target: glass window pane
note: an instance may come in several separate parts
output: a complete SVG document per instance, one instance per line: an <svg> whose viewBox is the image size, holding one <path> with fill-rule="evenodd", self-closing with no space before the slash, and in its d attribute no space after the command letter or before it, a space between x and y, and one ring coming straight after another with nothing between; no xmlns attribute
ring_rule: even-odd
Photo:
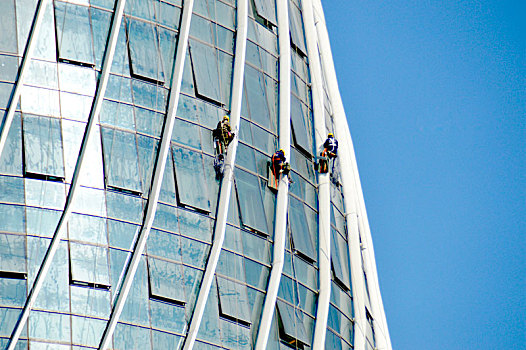
<svg viewBox="0 0 526 350"><path fill-rule="evenodd" d="M107 245L106 220L102 218L84 215L72 214L68 224L69 226L69 238L73 240L78 240L96 244Z"/></svg>
<svg viewBox="0 0 526 350"><path fill-rule="evenodd" d="M289 198L289 221L293 239L294 248L301 253L312 260L316 261L317 255L312 242L305 212L304 204L295 198L291 196Z"/></svg>
<svg viewBox="0 0 526 350"><path fill-rule="evenodd" d="M33 311L30 315L28 328L30 337L44 340L57 341L69 343L71 342L70 337L71 332L70 325L70 315L64 314L58 314L46 312Z"/></svg>
<svg viewBox="0 0 526 350"><path fill-rule="evenodd" d="M208 199L208 193L207 186L204 174L202 154L191 150L178 147L173 147L173 155L175 166L175 175L177 187L177 193L179 202L183 205L202 210L206 212L210 212L210 203Z"/></svg>
<svg viewBox="0 0 526 350"><path fill-rule="evenodd" d="M91 6L90 10L92 26L93 26L93 35L96 66L98 70L101 68L102 64L103 55L105 51L106 43L110 26L111 18L111 13L92 7ZM91 2L93 6L93 1L91 1Z"/></svg>
<svg viewBox="0 0 526 350"><path fill-rule="evenodd" d="M72 340L73 344L85 345L88 346L95 347L99 345L103 333L106 327L106 321L104 320L93 319L75 316L72 316L71 322L72 334Z"/></svg>
<svg viewBox="0 0 526 350"><path fill-rule="evenodd" d="M246 286L221 277L217 277L218 293L219 297L220 315L238 321L242 321L248 324L250 323L250 314L248 306L248 299Z"/></svg>
<svg viewBox="0 0 526 350"><path fill-rule="evenodd" d="M91 65L94 65L93 43L89 12L88 7L55 1L55 20L57 35L57 41L59 60L70 61Z"/></svg>
<svg viewBox="0 0 526 350"><path fill-rule="evenodd" d="M291 39L293 44L303 53L306 54L305 41L304 37L303 26L302 15L299 8L295 5L289 2L289 19Z"/></svg>
<svg viewBox="0 0 526 350"><path fill-rule="evenodd" d="M0 173L16 175L22 175L22 148L21 125L20 113L16 113L13 119L2 154L0 156Z"/></svg>
<svg viewBox="0 0 526 350"><path fill-rule="evenodd" d="M189 45L190 47L190 53L196 88L196 94L207 99L220 103L224 102L221 97L220 85L219 81L220 81L217 63L217 50L209 46L190 39Z"/></svg>
<svg viewBox="0 0 526 350"><path fill-rule="evenodd" d="M307 335L306 331L303 324L301 312L300 312L290 305L278 299L276 305L281 319L280 336L286 340L295 339L304 344L310 344L310 339Z"/></svg>
<svg viewBox="0 0 526 350"><path fill-rule="evenodd" d="M159 82L164 82L164 74L162 64L159 53L159 46L156 29L152 24L137 20L127 18L127 23L129 46L131 65L131 74Z"/></svg>
<svg viewBox="0 0 526 350"><path fill-rule="evenodd" d="M95 246L79 244L70 242L71 275L72 281L82 284L86 283L103 286L110 286L107 248Z"/></svg>
<svg viewBox="0 0 526 350"><path fill-rule="evenodd" d="M0 204L0 218L3 218L0 221L0 231L9 232L22 233L26 232L25 231L26 224L24 207L23 206L4 204Z"/></svg>
<svg viewBox="0 0 526 350"><path fill-rule="evenodd" d="M37 116L25 115L23 119L24 143L25 173L49 176L60 178L64 178L65 175L64 170L61 127L60 126L60 120L52 118Z"/></svg>
<svg viewBox="0 0 526 350"><path fill-rule="evenodd" d="M312 134L310 131L310 126L308 122L308 116L310 116L310 112L308 111L306 106L299 101L294 95L291 95L291 119L295 145L310 154L312 153Z"/></svg>
<svg viewBox="0 0 526 350"><path fill-rule="evenodd" d="M237 196L242 222L244 226L265 234L269 233L267 226L266 218L260 191L258 178L246 172L237 169L236 172L235 182L237 191Z"/></svg>
<svg viewBox="0 0 526 350"><path fill-rule="evenodd" d="M137 144L134 134L108 128L101 128L101 132L104 157L104 162L106 182L108 186L118 189L128 190L135 193L141 193L141 184L139 176L138 159Z"/></svg>
<svg viewBox="0 0 526 350"><path fill-rule="evenodd" d="M245 89L251 120L268 129L271 129L271 118L268 104L264 77L262 73L247 65L245 68Z"/></svg>
<svg viewBox="0 0 526 350"><path fill-rule="evenodd" d="M0 51L4 52L17 53L17 42L15 17L15 5L13 0L4 0L0 2L0 13L2 13L2 21L0 21L0 33L4 34L0 36Z"/></svg>
<svg viewBox="0 0 526 350"><path fill-rule="evenodd" d="M348 252L348 248L347 244L343 238L333 229L331 229L331 259L332 267L334 274L335 278L346 287L350 290L350 277Z"/></svg>
<svg viewBox="0 0 526 350"><path fill-rule="evenodd" d="M22 279L0 278L0 304L6 306L13 306L20 307L24 305L26 298L26 281ZM2 270L1 266L0 270Z"/></svg>
<svg viewBox="0 0 526 350"><path fill-rule="evenodd" d="M276 14L275 1L273 0L267 1L269 0L255 0L254 2L257 15L265 19L275 25L277 25Z"/></svg>
<svg viewBox="0 0 526 350"><path fill-rule="evenodd" d="M152 258L148 258L150 292L152 297L165 301L180 303L185 303L186 299L183 286L184 280L182 272L182 265L173 263L158 259Z"/></svg>
<svg viewBox="0 0 526 350"><path fill-rule="evenodd" d="M12 235L4 234L0 234L0 271L20 273L26 273L27 269L26 264L26 243L25 236Z"/></svg>

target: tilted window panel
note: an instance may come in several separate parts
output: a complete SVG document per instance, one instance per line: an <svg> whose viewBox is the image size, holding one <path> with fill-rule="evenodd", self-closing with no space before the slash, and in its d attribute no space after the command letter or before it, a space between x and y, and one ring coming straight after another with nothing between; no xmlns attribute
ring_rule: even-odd
<svg viewBox="0 0 526 350"><path fill-rule="evenodd" d="M287 2L289 3L289 22L290 28L291 40L294 46L299 50L300 50L303 55L306 55L305 38L304 34L303 25L302 15L300 10L295 4L291 4L291 2Z"/></svg>
<svg viewBox="0 0 526 350"><path fill-rule="evenodd" d="M292 235L294 249L298 251L308 259L315 261L318 259L313 245L305 211L304 204L295 198L291 196L289 198L289 218L290 228Z"/></svg>
<svg viewBox="0 0 526 350"><path fill-rule="evenodd" d="M221 277L217 277L217 281L219 301L219 309L220 315L245 325L249 325L251 321L251 316L249 308L247 290L247 286Z"/></svg>
<svg viewBox="0 0 526 350"><path fill-rule="evenodd" d="M69 245L70 249L71 282L75 284L87 285L89 286L109 289L110 283L108 259L108 249L104 247L75 243L71 241Z"/></svg>
<svg viewBox="0 0 526 350"><path fill-rule="evenodd" d="M104 156L103 156L106 182L108 187L120 190L128 191L137 194L143 193L142 191L139 169L138 150L135 135L131 133L104 127L101 130L102 143Z"/></svg>
<svg viewBox="0 0 526 350"><path fill-rule="evenodd" d="M276 306L279 313L280 322L279 323L280 338L289 344L293 345L299 342L306 345L310 345L311 341L304 326L301 312L290 305L278 299Z"/></svg>
<svg viewBox="0 0 526 350"><path fill-rule="evenodd" d="M71 3L67 3L55 1L55 19L58 53L58 60L76 64L91 66L95 66L95 61L93 49L93 43L92 30L90 20L90 11L88 7Z"/></svg>
<svg viewBox="0 0 526 350"><path fill-rule="evenodd" d="M294 138L294 145L308 154L312 154L313 147L313 143L311 119L311 113L307 106L302 103L295 95L291 95L291 116L292 130Z"/></svg>
<svg viewBox="0 0 526 350"><path fill-rule="evenodd" d="M331 263L334 276L340 284L348 290L350 290L350 280L349 257L348 253L347 242L340 235L337 231L331 228Z"/></svg>
<svg viewBox="0 0 526 350"><path fill-rule="evenodd" d="M133 19L127 18L126 22L127 28L131 66L131 71L132 75L155 82L164 83L165 79L162 61L161 63L158 35L156 28L153 24Z"/></svg>
<svg viewBox="0 0 526 350"><path fill-rule="evenodd" d="M198 152L176 146L172 146L172 150L175 167L175 176L177 187L177 196L180 204L186 206L206 212L210 212L210 203L208 197L208 191L203 164L202 154Z"/></svg>
<svg viewBox="0 0 526 350"><path fill-rule="evenodd" d="M4 277L22 279L26 278L27 274L27 263L26 240L25 236L5 234L1 232L0 237L0 276Z"/></svg>
<svg viewBox="0 0 526 350"><path fill-rule="evenodd" d="M267 225L265 211L262 200L260 189L259 179L257 177L239 169L236 169L236 179L235 183L237 191L237 196L241 218L243 225L248 228L267 235L269 231Z"/></svg>
<svg viewBox="0 0 526 350"><path fill-rule="evenodd" d="M277 25L276 10L275 0L267 1L269 0L254 0L254 4L257 15L263 18L275 26Z"/></svg>
<svg viewBox="0 0 526 350"><path fill-rule="evenodd" d="M184 278L182 265L155 258L149 257L148 262L149 293L151 298L178 304L186 304L186 298L184 288Z"/></svg>
<svg viewBox="0 0 526 350"><path fill-rule="evenodd" d="M23 121L24 169L26 176L46 177L50 177L58 179L63 179L65 175L63 158L62 135L60 123L59 119L40 116L28 115L24 115Z"/></svg>

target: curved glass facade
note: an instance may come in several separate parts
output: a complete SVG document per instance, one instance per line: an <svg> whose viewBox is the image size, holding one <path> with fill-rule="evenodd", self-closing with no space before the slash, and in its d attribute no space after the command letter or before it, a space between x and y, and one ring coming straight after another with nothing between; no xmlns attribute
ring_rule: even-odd
<svg viewBox="0 0 526 350"><path fill-rule="evenodd" d="M0 124L5 144L0 143L0 349L100 349L106 336L110 349L253 349L259 337L267 336L266 349L312 349L314 345L320 290L331 291L322 341L326 349L377 348L378 328L389 341L382 310L368 292L378 287L375 272L369 272L362 256L360 266L353 266L362 280L364 301L357 305L350 255L349 227L339 161L332 170L328 215L321 215L319 192L320 176L315 169L320 147L318 139L338 130L324 71L321 87L324 111L314 112L310 61L321 57L308 51L303 8L312 5L312 0L4 0L0 2ZM269 182L269 159L280 146L280 125L290 124L290 181L288 185L285 232L277 232L277 192ZM223 115L230 115L238 139L232 178L216 177L212 131ZM285 238L283 269L277 285L277 296L268 296L270 274L277 258L274 243L278 234ZM285 11L290 29L290 57L280 54L279 28ZM265 335L258 333L266 298L275 304L270 331ZM280 88L280 60L290 59L290 91ZM321 261L329 250L331 285L322 285ZM320 248L320 225L330 221L330 249ZM248 10L246 39L239 33L240 8ZM280 115L280 98L290 97L290 117ZM219 227L219 207L227 197L226 227ZM246 59L240 62L235 49L242 39L246 45ZM235 97L241 96L241 114L231 115ZM359 327L355 308L359 307L366 318ZM217 265L209 262L215 248L220 249ZM221 193L225 181L232 181L231 193ZM204 312L201 319L194 312L203 301ZM195 341L186 338L196 323ZM112 54L111 32L118 36ZM317 130L315 118L321 119L325 128ZM42 22L37 22L38 6L42 7ZM174 132L167 133L170 117ZM115 10L124 3L123 14ZM356 346L357 336L365 340ZM95 108L100 98L100 112Z"/></svg>

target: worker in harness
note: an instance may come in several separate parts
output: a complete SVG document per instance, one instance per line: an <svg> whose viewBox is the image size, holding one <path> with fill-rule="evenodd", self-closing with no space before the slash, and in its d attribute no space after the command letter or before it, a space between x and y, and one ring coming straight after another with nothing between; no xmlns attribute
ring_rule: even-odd
<svg viewBox="0 0 526 350"><path fill-rule="evenodd" d="M233 139L235 135L232 131L230 125L228 116L224 116L222 120L218 122L216 129L213 130L213 135L216 146L216 151L218 155L224 153L229 145Z"/></svg>
<svg viewBox="0 0 526 350"><path fill-rule="evenodd" d="M220 154L216 157L215 157L213 165L216 175L216 180L220 180L222 178L224 171L224 154Z"/></svg>
<svg viewBox="0 0 526 350"><path fill-rule="evenodd" d="M319 169L320 173L327 173L329 166L329 161L337 157L338 145L338 141L334 137L333 133L329 133L327 138L323 145L324 149L320 155L319 164ZM333 169L334 167L334 161L333 163Z"/></svg>
<svg viewBox="0 0 526 350"><path fill-rule="evenodd" d="M274 153L271 159L271 169L275 179L275 187L277 187L279 180L280 173L281 174L288 175L288 174L290 170L290 165L286 160L285 154L283 150L281 149Z"/></svg>

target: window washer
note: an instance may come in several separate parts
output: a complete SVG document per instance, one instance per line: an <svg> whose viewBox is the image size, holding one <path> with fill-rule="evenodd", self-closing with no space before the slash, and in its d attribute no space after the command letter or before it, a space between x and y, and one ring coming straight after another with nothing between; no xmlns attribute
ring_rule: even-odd
<svg viewBox="0 0 526 350"><path fill-rule="evenodd" d="M325 154L330 158L328 159L337 158L338 142L334 137L333 133L328 133L328 137L324 143L324 150L321 154L325 156Z"/></svg>
<svg viewBox="0 0 526 350"><path fill-rule="evenodd" d="M216 150L218 154L223 154L226 150L226 149L233 139L235 135L232 131L230 125L228 116L224 116L222 120L218 122L216 129L214 129L213 134L214 139L216 143Z"/></svg>
<svg viewBox="0 0 526 350"><path fill-rule="evenodd" d="M286 175L289 173L290 169L290 165L286 160L285 154L283 150L281 149L276 152L273 155L271 159L271 169L275 179L275 187L277 187L279 180L279 175L282 174Z"/></svg>
<svg viewBox="0 0 526 350"><path fill-rule="evenodd" d="M329 160L337 157L338 141L334 137L333 133L329 133L327 138L323 145L324 149L320 155L319 164L318 166L320 173L327 173L329 169ZM333 171L334 169L334 161L333 163Z"/></svg>

